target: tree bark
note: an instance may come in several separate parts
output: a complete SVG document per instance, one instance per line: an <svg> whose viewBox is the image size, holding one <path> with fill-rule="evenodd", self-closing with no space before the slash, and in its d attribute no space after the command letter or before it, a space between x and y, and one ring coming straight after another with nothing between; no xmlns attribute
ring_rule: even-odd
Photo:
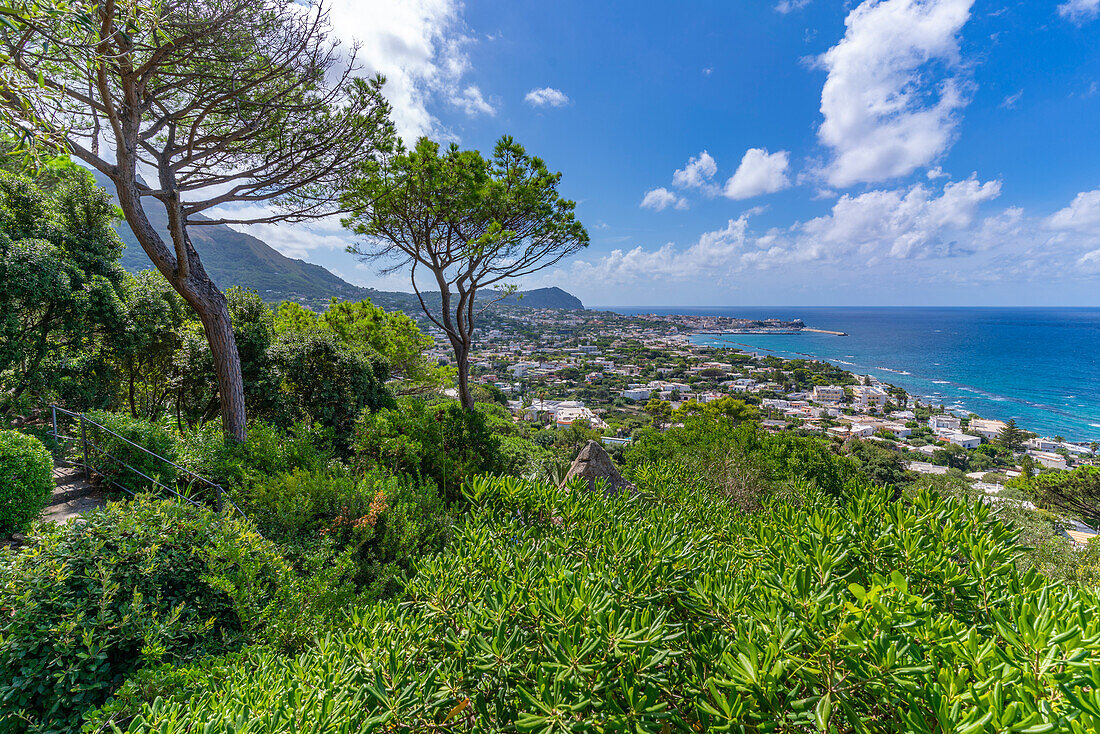
<svg viewBox="0 0 1100 734"><path fill-rule="evenodd" d="M215 368L219 403L226 437L242 443L247 435L243 377L227 300L207 274L182 227L178 228L177 235L183 238L184 242L173 242L174 250L182 256L182 264L172 253L145 215L137 188L136 175L128 177L123 174L114 178L120 206L136 238L157 268L197 314L203 326L211 351Z"/></svg>
<svg viewBox="0 0 1100 734"><path fill-rule="evenodd" d="M211 349L216 374L220 407L222 415L224 431L228 437L242 443L247 437L243 376L227 301L207 277L210 289L204 297L189 301L202 322Z"/></svg>
<svg viewBox="0 0 1100 734"><path fill-rule="evenodd" d="M468 410L472 410L474 406L474 401L470 392L468 379L469 365L469 351L465 344L452 342L456 358L458 391L460 403L463 408Z"/></svg>

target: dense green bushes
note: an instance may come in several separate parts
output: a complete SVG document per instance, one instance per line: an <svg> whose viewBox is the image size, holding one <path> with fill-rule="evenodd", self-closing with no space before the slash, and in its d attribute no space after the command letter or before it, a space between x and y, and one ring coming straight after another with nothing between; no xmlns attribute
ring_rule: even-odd
<svg viewBox="0 0 1100 734"><path fill-rule="evenodd" d="M455 401L429 402L415 398L403 398L396 407L363 414L356 425L354 443L357 461L364 467L382 466L390 470L432 479L450 502L459 499L463 482L474 475L500 471L499 438L490 431L486 417L480 410L465 410Z"/></svg>
<svg viewBox="0 0 1100 734"><path fill-rule="evenodd" d="M53 487L52 472L53 463L50 454L38 439L15 431L0 431L0 532L7 532L21 527L38 517L50 498Z"/></svg>
<svg viewBox="0 0 1100 734"><path fill-rule="evenodd" d="M185 433L181 439L178 451L182 465L203 477L220 484L234 494L251 484L271 476L298 470L322 469L334 460L329 431L306 423L296 423L285 430L259 421L250 424L246 441L239 443L227 442L219 423L209 423Z"/></svg>
<svg viewBox="0 0 1100 734"><path fill-rule="evenodd" d="M860 476L859 463L851 458L839 457L830 450L828 442L784 433L770 434L751 424L734 425L728 417L718 417L714 420L687 416L682 427L675 427L663 432L643 430L625 453L627 473L642 465L672 461L680 463L728 495L741 496L741 505L747 509L755 507L768 491L769 486L794 478L811 482L827 494L838 496L847 484Z"/></svg>
<svg viewBox="0 0 1100 734"><path fill-rule="evenodd" d="M281 338L272 349L271 362L281 379L279 388L281 408L286 417L284 423L299 421L322 424L332 430L335 443L341 449L346 449L350 442L355 421L364 409L371 410L393 406L393 397L384 385L389 372L386 362L378 356L342 344L336 335L321 331L288 334Z"/></svg>
<svg viewBox="0 0 1100 734"><path fill-rule="evenodd" d="M335 468L323 471L280 474L253 485L242 494L241 505L263 535L285 549L291 558L303 563L347 553L355 564L355 582L373 597L392 589L393 580L421 553L440 550L448 532L450 519L437 488L432 481L388 475L378 470L359 476Z"/></svg>
<svg viewBox="0 0 1100 734"><path fill-rule="evenodd" d="M989 519L989 509L920 493L907 502L892 501L887 490L869 488L833 497L802 481L798 501L768 501L753 515L739 513L719 494L680 484L683 469L641 466L636 475L651 480L641 494L615 497L506 479L476 479L469 488L470 513L445 555L422 560L401 604L380 604L358 611L351 629L321 640L317 648L291 660L256 649L212 676L192 675L129 723L131 733L173 730L290 732L306 726L314 730L636 731L886 731L931 732L1055 731L1083 734L1100 727L1100 599L1093 590L1046 584L1039 576L1015 571L1011 530Z"/></svg>
<svg viewBox="0 0 1100 734"><path fill-rule="evenodd" d="M246 630L231 598L213 581L217 575L232 579L236 570L218 559L232 547L247 555L251 564L272 579L278 579L281 560L272 547L239 522L220 519L208 511L181 504L140 499L128 504L114 504L85 516L85 522L58 527L49 523L36 526L25 552L0 551L0 709L4 710L0 731L72 732L85 708L100 704L132 672L151 663L188 659L233 648L242 642ZM263 602L271 592L254 584L249 590L255 605Z"/></svg>
<svg viewBox="0 0 1100 734"><path fill-rule="evenodd" d="M107 481L115 483L131 492L153 489L152 480L174 489L179 472L148 452L177 463L178 437L175 431L157 423L123 414L100 411L87 413L90 420L103 426L107 431L88 423L85 429L89 443L98 446L98 450L89 448L89 462Z"/></svg>
<svg viewBox="0 0 1100 734"><path fill-rule="evenodd" d="M1100 522L1100 467L1090 466L1083 466L1071 471L1060 471L1043 473L1028 479L1021 477L1011 481L1010 486L1021 488L1035 498L1036 504L1066 514L1083 518L1091 522Z"/></svg>

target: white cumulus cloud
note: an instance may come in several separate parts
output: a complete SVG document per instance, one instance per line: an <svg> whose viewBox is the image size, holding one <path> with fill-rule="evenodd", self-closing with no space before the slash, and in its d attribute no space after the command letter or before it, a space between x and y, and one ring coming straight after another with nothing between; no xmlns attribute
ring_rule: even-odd
<svg viewBox="0 0 1100 734"><path fill-rule="evenodd" d="M821 99L822 123L818 132L820 141L833 152L824 172L831 185L845 187L864 182L875 182L905 175L936 160L951 145L957 124L957 112L968 102L968 82L956 71L960 67L959 34L970 16L973 0L866 0L847 16L845 37L818 60L827 71ZM936 82L937 70L946 68L948 73Z"/></svg>
<svg viewBox="0 0 1100 734"><path fill-rule="evenodd" d="M997 198L1002 190L1000 181L980 182L973 176L964 181L947 183L938 194L923 184L917 184L907 189L875 190L856 196L844 195L834 205L829 214L810 220L796 229L795 250L812 259L834 259L858 256L903 259L956 255L955 239L974 225L980 205Z"/></svg>
<svg viewBox="0 0 1100 734"><path fill-rule="evenodd" d="M463 111L469 116L473 117L482 114L492 116L496 114L496 109L484 98L480 89L475 85L468 85L462 90L451 95L449 102Z"/></svg>
<svg viewBox="0 0 1100 734"><path fill-rule="evenodd" d="M663 187L659 187L646 192L640 205L643 208L648 208L660 211L672 205L675 209L687 209L687 200Z"/></svg>
<svg viewBox="0 0 1100 734"><path fill-rule="evenodd" d="M570 101L569 97L562 91L551 87L543 87L545 88L533 89L527 93L524 99L529 104L535 107L560 107L568 104Z"/></svg>
<svg viewBox="0 0 1100 734"><path fill-rule="evenodd" d="M465 34L460 0L332 0L328 7L334 32L349 50L353 42L359 45L357 58L364 75L380 73L387 77L384 92L393 109L393 118L400 134L408 140L422 135L439 133L439 122L429 110L434 99L452 100L465 98L462 79L469 69L469 61L464 49L472 41Z"/></svg>
<svg viewBox="0 0 1100 734"><path fill-rule="evenodd" d="M1070 231L1084 234L1100 236L1100 189L1078 193L1068 206L1056 212L1047 219L1047 225L1052 229L1062 231Z"/></svg>
<svg viewBox="0 0 1100 734"><path fill-rule="evenodd" d="M707 185L718 169L714 159L705 149L696 157L691 157L683 169L675 170L673 177L673 185L683 188L698 188Z"/></svg>
<svg viewBox="0 0 1100 734"><path fill-rule="evenodd" d="M1080 24L1093 20L1100 16L1100 0L1068 0L1058 6L1058 13L1063 17L1068 19L1073 22Z"/></svg>
<svg viewBox="0 0 1100 734"><path fill-rule="evenodd" d="M736 171L726 182L723 193L727 198L737 200L750 198L764 194L773 193L788 187L790 182L786 174L789 166L789 152L780 150L772 155L764 148L750 148L745 153Z"/></svg>
<svg viewBox="0 0 1100 734"><path fill-rule="evenodd" d="M597 260L578 260L570 265L569 276L615 285L646 280L688 280L701 277L721 279L749 270L769 270L799 264L826 263L849 268L901 261L927 261L970 256L1005 244L1022 242L1023 212L1012 207L997 215L981 217L980 208L1000 196L1001 181L980 181L973 175L964 181L948 182L938 190L921 183L906 188L873 190L857 196L842 195L825 216L757 233L749 228L749 218L764 211L758 206L729 221L723 229L703 233L695 243L681 248L671 242L655 249L640 246L630 249L616 249ZM659 188L661 199L667 207L677 198L674 194Z"/></svg>

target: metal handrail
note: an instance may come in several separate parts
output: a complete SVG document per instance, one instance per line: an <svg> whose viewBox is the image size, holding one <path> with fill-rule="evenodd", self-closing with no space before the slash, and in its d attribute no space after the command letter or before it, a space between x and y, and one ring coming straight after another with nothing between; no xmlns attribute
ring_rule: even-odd
<svg viewBox="0 0 1100 734"><path fill-rule="evenodd" d="M85 414L72 412L55 405L51 405L52 436L56 440L80 441L82 449L82 466L86 479L91 479L91 473L96 473L102 480L115 487L134 496L137 492L109 478L91 463L91 450L110 459L160 488L168 491L180 499L198 507L203 506L198 502L128 464L87 438L87 426L91 426L108 434L171 467L215 490L218 513L223 512L226 503L245 518L245 514L229 497L222 486L120 435L116 432L89 418ZM80 436L71 436L58 432L58 413L80 421Z"/></svg>

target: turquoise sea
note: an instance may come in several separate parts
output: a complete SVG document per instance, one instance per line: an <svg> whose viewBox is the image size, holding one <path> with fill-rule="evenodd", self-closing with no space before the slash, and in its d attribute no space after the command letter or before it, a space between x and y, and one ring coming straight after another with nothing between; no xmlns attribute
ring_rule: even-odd
<svg viewBox="0 0 1100 734"><path fill-rule="evenodd" d="M827 360L859 374L870 374L958 412L974 412L984 417L1005 420L1014 417L1021 426L1045 436L1061 435L1072 441L1100 441L1100 308L925 308L739 307L712 309L684 308L613 308L617 313L706 314L753 318L803 319L807 326L846 332L846 338L824 334L696 336L695 343L775 354L787 358L805 357Z"/></svg>

